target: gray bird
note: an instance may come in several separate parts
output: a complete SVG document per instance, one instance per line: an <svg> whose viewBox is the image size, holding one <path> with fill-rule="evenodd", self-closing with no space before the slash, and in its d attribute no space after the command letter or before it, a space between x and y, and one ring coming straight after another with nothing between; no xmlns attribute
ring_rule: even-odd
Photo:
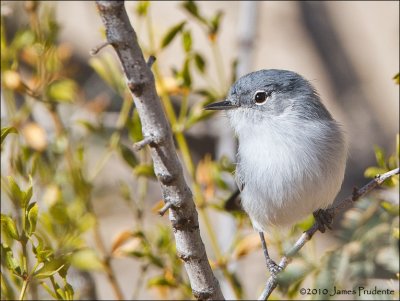
<svg viewBox="0 0 400 301"><path fill-rule="evenodd" d="M259 232L268 268L273 275L281 269L269 256L263 233L272 227L284 227L292 225L313 212L320 229L324 233L326 225L329 229L332 218L324 209L331 205L341 187L344 175L347 157L347 145L343 131L322 103L316 91L308 81L298 74L291 71L270 69L253 72L242 77L233 84L225 101L215 103L205 106L206 110L226 110L228 118L238 138L239 143L235 176L240 191L243 209L247 212L255 229Z"/></svg>

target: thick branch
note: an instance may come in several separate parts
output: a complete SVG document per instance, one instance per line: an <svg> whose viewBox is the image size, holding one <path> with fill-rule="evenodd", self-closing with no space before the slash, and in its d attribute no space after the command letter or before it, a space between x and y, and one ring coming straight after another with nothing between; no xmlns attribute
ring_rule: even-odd
<svg viewBox="0 0 400 301"><path fill-rule="evenodd" d="M143 136L152 137L152 141L149 145L154 165L154 169L160 183L165 201L170 204L169 216L173 227L178 254L185 261L185 267L189 277L193 293L198 299L224 299L219 284L212 271L208 261L204 245L200 236L198 218L192 194L184 179L182 168L177 156L172 137L172 133L164 113L156 91L154 77L149 67L155 61L152 57L147 65L137 40L136 34L129 21L123 1L96 1L99 13L106 29L107 40L114 48L121 62L127 80L127 84L133 96L136 108L141 119Z"/></svg>
<svg viewBox="0 0 400 301"><path fill-rule="evenodd" d="M392 170L381 175L378 175L366 185L359 189L354 189L352 195L342 200L335 203L332 207L328 209L335 215L351 206L356 201L361 197L380 185L386 180L391 177L399 173L399 168L397 168ZM311 228L304 232L292 248L281 260L279 264L282 268L282 270L286 268L292 257L297 254L300 250L312 237L318 229L317 223L314 223ZM271 276L268 280L266 286L263 291L260 297L259 296L259 300L267 300L271 293L276 288L278 283L276 276Z"/></svg>

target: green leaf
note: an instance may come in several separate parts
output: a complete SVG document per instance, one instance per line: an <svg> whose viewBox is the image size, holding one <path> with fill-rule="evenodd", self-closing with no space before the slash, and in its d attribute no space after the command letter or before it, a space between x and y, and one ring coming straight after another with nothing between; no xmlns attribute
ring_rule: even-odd
<svg viewBox="0 0 400 301"><path fill-rule="evenodd" d="M132 118L128 118L126 124L126 128L127 128L129 132L129 136L132 141L141 141L143 138L142 131L142 127L141 122L137 111L136 108L133 112L133 114Z"/></svg>
<svg viewBox="0 0 400 301"><path fill-rule="evenodd" d="M156 179L156 176L154 172L154 168L153 165L143 164L141 164L137 166L133 170L136 176L142 176L154 179Z"/></svg>
<svg viewBox="0 0 400 301"><path fill-rule="evenodd" d="M400 73L397 73L393 78L393 79L398 86L400 83Z"/></svg>
<svg viewBox="0 0 400 301"><path fill-rule="evenodd" d="M188 57L185 61L183 69L181 74L183 82L182 85L185 87L190 88L192 81L190 71L190 61Z"/></svg>
<svg viewBox="0 0 400 301"><path fill-rule="evenodd" d="M191 32L189 30L185 30L182 35L183 49L184 49L186 53L190 52L192 48L192 39Z"/></svg>
<svg viewBox="0 0 400 301"><path fill-rule="evenodd" d="M63 80L59 80L52 83L50 85L47 89L47 96L52 100L58 102L73 102L75 98L77 90L77 86L76 82L70 79L67 79Z"/></svg>
<svg viewBox="0 0 400 301"><path fill-rule="evenodd" d="M66 283L64 287L65 299L66 300L74 300L74 291L72 286L68 283Z"/></svg>
<svg viewBox="0 0 400 301"><path fill-rule="evenodd" d="M35 40L35 35L33 31L29 30L23 30L16 33L14 38L12 42L11 43L10 48L13 48L14 51L17 51L30 45L34 45L33 44Z"/></svg>
<svg viewBox="0 0 400 301"><path fill-rule="evenodd" d="M185 1L182 5L183 8L196 19L202 23L204 24L208 24L207 23L204 17L200 15L197 5L194 1Z"/></svg>
<svg viewBox="0 0 400 301"><path fill-rule="evenodd" d="M163 276L155 276L148 281L147 286L150 287L159 286L176 287L176 285L177 285L175 281L170 281L172 280L167 279Z"/></svg>
<svg viewBox="0 0 400 301"><path fill-rule="evenodd" d="M9 279L3 276L3 273L0 274L0 278L1 292L2 300L17 300L17 298L14 291L13 286Z"/></svg>
<svg viewBox="0 0 400 301"><path fill-rule="evenodd" d="M119 150L122 157L132 168L136 167L138 165L138 161L132 150L123 144L119 144Z"/></svg>
<svg viewBox="0 0 400 301"><path fill-rule="evenodd" d="M149 253L148 256L150 262L156 266L160 268L164 268L164 265L162 259L159 257L154 256L153 254Z"/></svg>
<svg viewBox="0 0 400 301"><path fill-rule="evenodd" d="M146 16L147 14L150 3L150 1L139 1L136 7L136 12L138 16Z"/></svg>
<svg viewBox="0 0 400 301"><path fill-rule="evenodd" d="M90 122L91 121L85 120L77 120L76 123L82 126L87 130L92 133L97 131L100 129L95 125Z"/></svg>
<svg viewBox="0 0 400 301"><path fill-rule="evenodd" d="M47 278L54 275L55 274L64 267L65 263L65 259L61 258L57 258L59 259L53 259L50 261L44 262L43 266L34 273L34 277L38 279L42 279Z"/></svg>
<svg viewBox="0 0 400 301"><path fill-rule="evenodd" d="M43 281L41 282L40 283L45 290L49 293L49 295L53 297L53 299L58 300L59 300L59 296Z"/></svg>
<svg viewBox="0 0 400 301"><path fill-rule="evenodd" d="M169 29L162 39L161 43L161 47L162 49L169 45L175 37L179 31L180 32L182 30L186 23L186 21L184 21L180 23Z"/></svg>
<svg viewBox="0 0 400 301"><path fill-rule="evenodd" d="M38 204L35 202L29 205L27 209L27 218L28 220L27 227L26 231L29 236L33 234L35 231L37 222L38 212Z"/></svg>
<svg viewBox="0 0 400 301"><path fill-rule="evenodd" d="M12 133L18 133L17 129L14 127L5 127L1 128L1 144L2 146L3 142L8 135Z"/></svg>
<svg viewBox="0 0 400 301"><path fill-rule="evenodd" d="M223 16L223 12L219 11L213 17L210 22L210 34L215 35L217 34L219 29L221 18Z"/></svg>
<svg viewBox="0 0 400 301"><path fill-rule="evenodd" d="M14 221L13 221L11 217L4 214L1 214L1 229L3 233L3 230L5 234L12 238L16 240L20 240L17 228Z"/></svg>
<svg viewBox="0 0 400 301"><path fill-rule="evenodd" d="M206 63L203 57L200 53L196 52L194 55L195 66L196 66L199 71L203 74L204 74L206 65Z"/></svg>
<svg viewBox="0 0 400 301"><path fill-rule="evenodd" d="M0 246L1 250L1 259L2 263L4 262L7 268L14 273L19 276L23 275L22 274L22 270L21 267L16 259L14 258L12 249L7 245L3 243L2 242Z"/></svg>
<svg viewBox="0 0 400 301"><path fill-rule="evenodd" d="M103 265L97 254L91 249L83 249L74 253L71 258L71 264L75 267L82 270L101 270L103 269Z"/></svg>
<svg viewBox="0 0 400 301"><path fill-rule="evenodd" d="M53 250L48 247L44 246L44 243L42 238L36 235L37 236L35 236L38 242L36 246L34 245L32 245L32 250L38 262L47 262L53 254L54 253Z"/></svg>
<svg viewBox="0 0 400 301"><path fill-rule="evenodd" d="M385 173L387 170L383 168L377 167L369 167L365 170L364 175L364 177L369 178L375 178L377 175Z"/></svg>
<svg viewBox="0 0 400 301"><path fill-rule="evenodd" d="M25 208L25 202L24 204L25 195L23 191L22 192L19 186L15 181L13 177L9 176L7 177L8 179L10 196L14 203L19 203L19 205L23 208Z"/></svg>
<svg viewBox="0 0 400 301"><path fill-rule="evenodd" d="M108 53L106 53L100 57L102 58L95 57L89 58L89 64L103 80L119 94L122 95L126 88L126 85L120 69L116 63L115 58Z"/></svg>
<svg viewBox="0 0 400 301"><path fill-rule="evenodd" d="M374 146L376 160L379 167L387 169L386 163L385 160L385 154L383 150L383 149L378 146Z"/></svg>

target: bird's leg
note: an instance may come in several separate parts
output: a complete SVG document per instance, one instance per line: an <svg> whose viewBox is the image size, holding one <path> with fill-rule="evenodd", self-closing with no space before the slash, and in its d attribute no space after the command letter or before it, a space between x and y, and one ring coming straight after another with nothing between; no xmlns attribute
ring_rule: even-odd
<svg viewBox="0 0 400 301"><path fill-rule="evenodd" d="M333 213L331 210L327 209L328 210L319 209L312 213L318 226L319 231L323 233L326 231L325 226L331 230L332 230L331 226L333 218Z"/></svg>
<svg viewBox="0 0 400 301"><path fill-rule="evenodd" d="M276 275L278 273L283 269L271 259L269 255L266 243L263 232L259 232L259 234L261 241L262 247L266 261L267 267L270 272L272 275Z"/></svg>

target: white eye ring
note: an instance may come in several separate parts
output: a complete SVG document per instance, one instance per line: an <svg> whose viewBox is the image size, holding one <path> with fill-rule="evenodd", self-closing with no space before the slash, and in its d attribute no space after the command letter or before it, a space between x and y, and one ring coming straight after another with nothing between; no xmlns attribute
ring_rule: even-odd
<svg viewBox="0 0 400 301"><path fill-rule="evenodd" d="M253 97L254 101L256 105L262 105L268 100L268 96L266 91L262 90L257 90L259 91L256 91Z"/></svg>

